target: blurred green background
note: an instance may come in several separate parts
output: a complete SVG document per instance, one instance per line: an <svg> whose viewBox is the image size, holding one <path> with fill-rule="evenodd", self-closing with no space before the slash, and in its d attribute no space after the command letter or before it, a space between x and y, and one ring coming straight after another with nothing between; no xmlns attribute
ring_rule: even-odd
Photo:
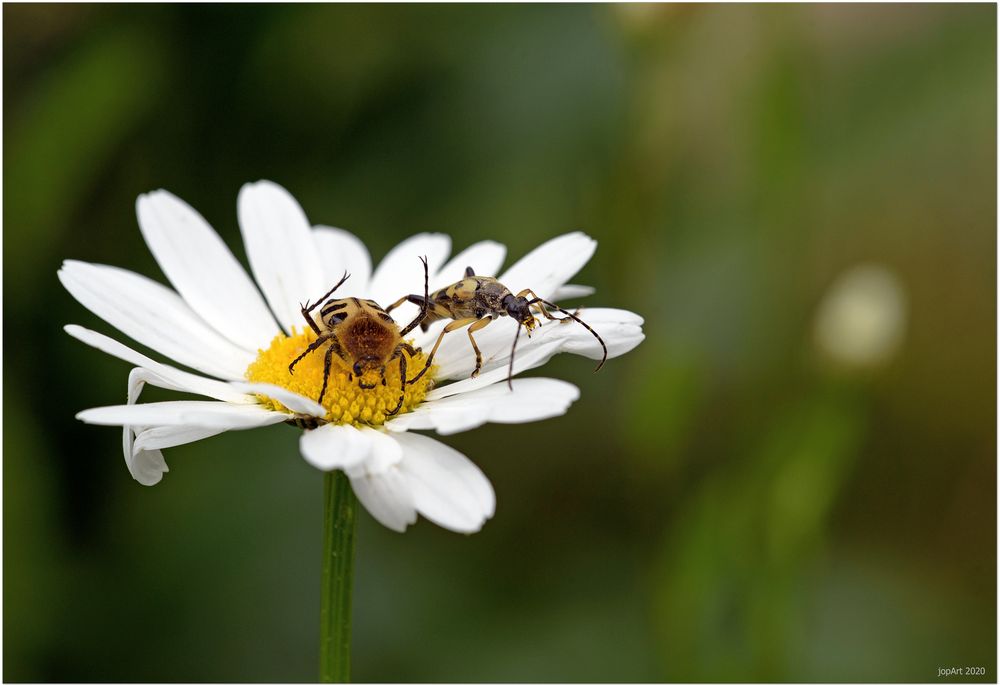
<svg viewBox="0 0 1000 685"><path fill-rule="evenodd" d="M583 395L564 418L526 425L488 427L444 439L482 465L498 494L497 515L479 534L464 538L423 522L402 536L361 520L355 610L355 677L365 681L936 680L938 667L985 667L984 680L996 681L996 9L993 5L779 6L118 6L4 5L4 129L3 678L8 681L309 681L317 672L322 477L297 455L296 429L285 426L223 436L165 452L172 471L153 489L135 484L122 464L120 431L78 424L75 411L123 401L128 366L71 340L60 327L74 321L122 338L69 297L54 275L64 257L114 264L162 279L135 226L134 201L139 192L166 187L201 211L245 263L235 217L240 184L267 177L289 188L314 222L348 227L364 239L377 259L404 236L426 230L451 233L456 250L486 237L509 245L509 262L552 235L579 228L599 239L598 254L576 279L599 289L585 304L625 307L645 316L647 341L594 376L589 361L563 355L535 373L578 383ZM827 306L841 276L864 262L877 264L889 286L887 299L855 287L852 303ZM837 352L873 326L891 329L879 355ZM815 332L823 307L872 311L872 326L833 313L833 340Z"/></svg>

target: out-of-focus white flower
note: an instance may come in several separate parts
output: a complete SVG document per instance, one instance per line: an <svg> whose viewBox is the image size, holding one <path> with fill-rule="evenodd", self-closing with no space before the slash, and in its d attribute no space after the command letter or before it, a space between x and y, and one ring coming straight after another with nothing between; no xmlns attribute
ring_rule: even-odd
<svg viewBox="0 0 1000 685"><path fill-rule="evenodd" d="M839 275L825 295L819 306L815 323L815 338L820 348L837 362L854 367L873 367L887 362L900 346L905 332L907 313L906 293L896 276L885 267L875 264L862 264L853 267Z"/></svg>
<svg viewBox="0 0 1000 685"><path fill-rule="evenodd" d="M59 272L60 281L81 304L137 342L200 374L160 363L103 334L77 326L65 327L71 336L134 365L128 381L127 404L84 410L77 417L88 423L123 426L124 457L131 475L143 485L157 484L168 469L160 451L222 433L286 422L316 426L300 435L302 457L321 470L344 470L361 502L378 521L398 532L415 522L418 513L447 529L474 533L495 513L493 487L474 463L449 446L411 430L432 430L444 435L472 429L487 422L516 423L562 415L580 393L571 383L547 378L516 379L510 391L505 384L515 322L504 317L475 336L483 355L482 374L470 379L475 360L465 334L447 335L428 374L407 387L401 412L389 416L399 397L399 371L384 385L361 389L337 355L322 404L317 402L324 373L321 353L309 355L289 375L287 366L315 337L301 319L300 304L321 295L347 271L352 275L335 296L368 298L384 305L423 287L424 273L418 257L427 256L432 290L458 281L468 265L481 275L496 275L506 255L505 246L491 241L476 243L449 260L450 237L440 234L417 234L394 247L374 270L367 248L357 237L341 229L311 225L296 200L281 186L265 181L243 186L238 199L238 218L255 284L209 224L187 204L163 189L141 196L136 203L141 234L175 291L136 273L109 266L67 260ZM510 267L499 279L515 292L529 287L541 297L555 299L589 293L589 288L566 284L592 256L597 243L582 233L570 233L544 243ZM582 326L556 324L540 317L533 335L523 339L513 368L515 373L541 365L558 352L568 351L597 360L603 354L599 344ZM642 318L624 309L587 308L586 320L606 341L609 358L626 353L642 341ZM213 399L136 403L146 383ZM445 321L414 333L414 346L431 344ZM417 307L407 304L392 313L401 324L413 317Z"/></svg>

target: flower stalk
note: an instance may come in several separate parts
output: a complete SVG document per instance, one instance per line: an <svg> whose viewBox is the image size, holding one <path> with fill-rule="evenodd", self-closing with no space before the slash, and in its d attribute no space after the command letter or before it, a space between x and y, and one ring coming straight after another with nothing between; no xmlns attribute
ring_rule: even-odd
<svg viewBox="0 0 1000 685"><path fill-rule="evenodd" d="M324 474L324 543L320 616L321 623L320 638L320 681L327 683L346 683L350 681L350 662L353 572L355 545L355 537L358 503L351 487L349 478L342 471L331 471Z"/></svg>

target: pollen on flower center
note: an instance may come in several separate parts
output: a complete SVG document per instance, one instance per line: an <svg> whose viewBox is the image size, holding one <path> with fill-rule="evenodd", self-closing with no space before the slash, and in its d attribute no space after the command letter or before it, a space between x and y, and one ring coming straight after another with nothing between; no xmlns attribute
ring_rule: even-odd
<svg viewBox="0 0 1000 685"><path fill-rule="evenodd" d="M333 353L326 391L321 403L327 410L326 420L337 424L379 425L384 423L398 403L400 396L400 378L399 359L394 359L386 365L384 385L378 368L369 368L360 381L376 387L368 389L360 387L358 378L352 374L351 365ZM295 333L291 336L280 334L273 339L268 348L260 350L257 359L248 366L245 377L250 381L275 384L314 400L319 398L323 383L326 346L321 347L306 356L296 364L293 375L287 368L317 338L313 332ZM422 402L431 384L433 367L416 382L406 386L398 414L407 413ZM401 351L406 356L408 377L413 378L424 366L427 356L420 352L413 356ZM263 406L279 411L290 411L279 402L266 396L261 396Z"/></svg>

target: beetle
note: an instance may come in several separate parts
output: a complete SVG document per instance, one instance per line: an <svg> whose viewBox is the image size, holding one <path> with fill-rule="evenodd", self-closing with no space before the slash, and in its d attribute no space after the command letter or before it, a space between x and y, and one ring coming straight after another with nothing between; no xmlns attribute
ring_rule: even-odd
<svg viewBox="0 0 1000 685"><path fill-rule="evenodd" d="M424 313L419 324L425 332L430 324L440 319L453 319L441 331L427 359L424 367L409 383L415 382L427 371L445 334L467 326L468 336L476 356L476 362L471 378L477 377L482 366L482 355L473 335L500 317L511 316L519 325L512 345L507 384L512 389L513 362L518 336L522 327L530 334L538 323L533 310L537 309L546 319L565 323L571 320L580 324L596 338L603 348L603 357L594 370L599 371L607 359L607 346L599 334L577 316L538 296L530 289L525 289L515 295L494 277L477 276L471 266L466 268L464 278L427 296L412 294L402 297L385 310L389 312L407 301L418 305ZM561 312L566 317L554 317L548 308Z"/></svg>
<svg viewBox="0 0 1000 685"><path fill-rule="evenodd" d="M327 388L332 358L335 353L351 367L350 381L356 376L361 389L371 389L377 386L364 383L362 378L368 370L377 368L384 386L386 367L395 359L399 360L401 394L396 407L386 415L395 415L403 404L407 379L407 360L404 351L412 357L419 352L402 338L421 323L428 311L425 305L410 323L401 329L387 311L373 300L356 298L328 299L351 276L346 272L339 282L313 304L300 304L302 316L318 337L287 367L292 375L296 364L309 354L328 344L325 354L323 384L318 400L321 404ZM425 296L424 301L428 301L428 267L426 257L422 257L425 279ZM321 304L318 324L311 313Z"/></svg>

